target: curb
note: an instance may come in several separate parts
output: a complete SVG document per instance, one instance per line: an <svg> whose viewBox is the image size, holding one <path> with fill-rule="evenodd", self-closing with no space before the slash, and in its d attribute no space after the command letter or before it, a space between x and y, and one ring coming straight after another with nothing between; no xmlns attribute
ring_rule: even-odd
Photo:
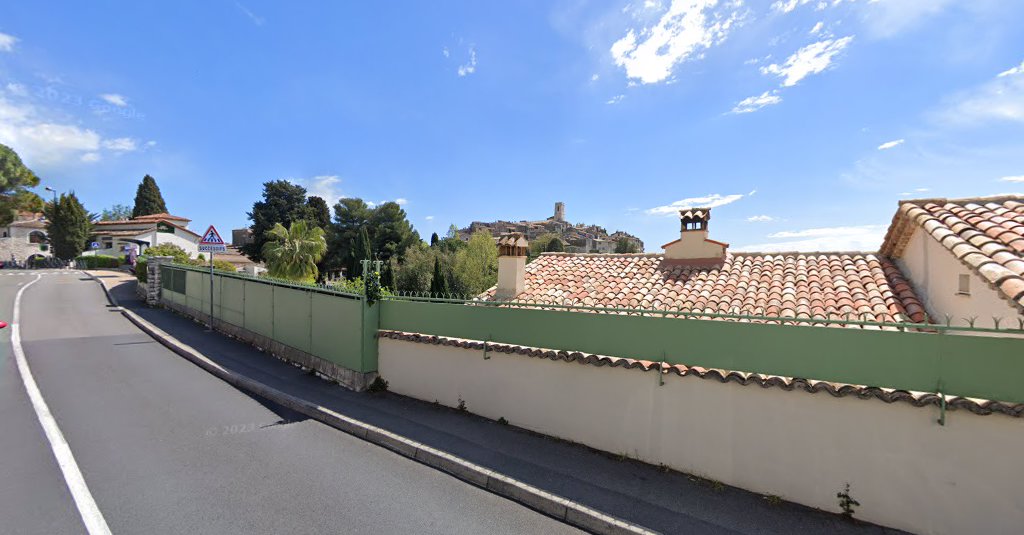
<svg viewBox="0 0 1024 535"><path fill-rule="evenodd" d="M583 530L600 534L652 534L656 532L614 517L472 463L461 458L386 430L346 416L332 410L281 391L221 366L190 346L183 343L131 311L120 306L103 281L92 274L82 271L101 286L109 301L133 324L166 347L231 385L272 401L349 434L451 475L461 480L523 505Z"/></svg>

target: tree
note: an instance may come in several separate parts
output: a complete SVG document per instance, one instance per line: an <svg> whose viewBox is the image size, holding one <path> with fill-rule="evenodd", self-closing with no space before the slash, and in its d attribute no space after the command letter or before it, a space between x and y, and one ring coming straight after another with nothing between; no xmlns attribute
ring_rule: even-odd
<svg viewBox="0 0 1024 535"><path fill-rule="evenodd" d="M330 210L326 202L323 198L316 196L311 196L306 200L307 208L307 214L306 219L315 225L325 230L327 230L331 222Z"/></svg>
<svg viewBox="0 0 1024 535"><path fill-rule="evenodd" d="M448 281L441 267L440 257L435 257L432 277L430 285L430 293L434 296L448 295L449 291Z"/></svg>
<svg viewBox="0 0 1024 535"><path fill-rule="evenodd" d="M564 252L564 247L563 243L560 238L556 238L549 241L545 249L546 252Z"/></svg>
<svg viewBox="0 0 1024 535"><path fill-rule="evenodd" d="M434 247L438 244L439 240L439 235L435 232L433 232L431 236L430 243L430 247Z"/></svg>
<svg viewBox="0 0 1024 535"><path fill-rule="evenodd" d="M529 246L529 256L532 258L538 256L543 252L547 251L551 241L560 239L559 235L554 233L545 233L530 241Z"/></svg>
<svg viewBox="0 0 1024 535"><path fill-rule="evenodd" d="M114 204L109 208L102 211L99 217L100 221L117 221L130 219L132 216L132 208L122 204Z"/></svg>
<svg viewBox="0 0 1024 535"><path fill-rule="evenodd" d="M138 186L131 215L135 218L142 216L168 212L165 202L154 178L147 174Z"/></svg>
<svg viewBox="0 0 1024 535"><path fill-rule="evenodd" d="M399 263L398 258L394 258L389 262L393 265L394 277L394 289L403 292L424 292L429 289L432 277L432 269L436 256L436 251L429 248L422 242L408 248Z"/></svg>
<svg viewBox="0 0 1024 535"><path fill-rule="evenodd" d="M0 226L5 226L11 223L15 218L18 210L38 212L43 210L43 202L40 197L26 188L39 186L40 180L31 170L26 167L15 151L5 145L0 144Z"/></svg>
<svg viewBox="0 0 1024 535"><path fill-rule="evenodd" d="M635 243L627 238L625 237L621 237L616 241L615 253L622 254L631 253L635 253L639 252Z"/></svg>
<svg viewBox="0 0 1024 535"><path fill-rule="evenodd" d="M362 229L366 229L371 250L376 258L387 263L393 258L401 258L404 252L410 247L421 242L419 235L412 227L405 213L397 203L388 202L371 209L362 199L349 198L340 200L335 206L335 218L331 227L329 249L329 265L345 268L349 278L361 274L359 261L365 258L365 248L360 240Z"/></svg>
<svg viewBox="0 0 1024 535"><path fill-rule="evenodd" d="M294 222L301 220L309 219L311 211L306 200L306 191L303 187L284 180L266 181L263 186L262 200L254 203L252 211L247 214L252 222L251 226L253 241L240 249L246 256L255 261L263 261L263 246L269 239L267 233L279 224L287 228Z"/></svg>
<svg viewBox="0 0 1024 535"><path fill-rule="evenodd" d="M464 248L458 251L455 256L455 275L459 282L458 287L461 293L469 295L478 295L497 283L497 248L493 238L487 230L479 230L472 235Z"/></svg>
<svg viewBox="0 0 1024 535"><path fill-rule="evenodd" d="M311 282L315 280L318 274L317 262L321 260L327 249L323 229L312 225L303 219L291 223L287 229L278 222L267 234L268 240L264 245L262 253L266 261L269 275L294 281Z"/></svg>
<svg viewBox="0 0 1024 535"><path fill-rule="evenodd" d="M68 194L63 194L54 202L47 203L44 212L46 219L46 226L52 249L52 255L62 260L71 260L77 257L82 253L91 234L92 224L88 213L73 192Z"/></svg>

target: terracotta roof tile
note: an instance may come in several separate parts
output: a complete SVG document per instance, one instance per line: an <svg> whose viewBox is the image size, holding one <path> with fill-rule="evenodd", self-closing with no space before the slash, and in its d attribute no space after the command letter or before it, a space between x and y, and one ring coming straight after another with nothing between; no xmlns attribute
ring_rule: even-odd
<svg viewBox="0 0 1024 535"><path fill-rule="evenodd" d="M762 315L781 317L813 317L827 319L854 319L881 322L928 322L922 305L898 268L887 258L867 253L795 253L773 254L747 253L727 254L722 264L715 266L692 266L666 263L662 255L640 254L603 255L597 254L545 253L526 266L525 291L517 296L517 300L605 307L639 307L727 314ZM493 298L493 288L483 296Z"/></svg>
<svg viewBox="0 0 1024 535"><path fill-rule="evenodd" d="M916 228L921 228L937 240L965 265L981 277L1014 307L1024 313L1024 304L1021 300L1020 289L1024 287L1024 196L999 196L984 198L952 199L930 199L902 201L880 251L884 255L895 258L901 257L905 247Z"/></svg>

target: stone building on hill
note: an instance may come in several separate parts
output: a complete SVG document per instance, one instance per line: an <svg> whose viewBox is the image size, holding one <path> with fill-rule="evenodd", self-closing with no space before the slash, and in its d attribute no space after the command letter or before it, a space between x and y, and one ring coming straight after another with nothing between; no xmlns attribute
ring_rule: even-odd
<svg viewBox="0 0 1024 535"><path fill-rule="evenodd" d="M543 220L531 221L522 220L517 222L500 220L493 222L472 222L469 226L458 231L459 238L465 241L474 233L480 230L486 230L496 238L504 234L513 233L523 234L528 240L533 240L545 234L557 234L564 243L567 252L586 253L614 253L619 239L625 239L631 243L637 252L641 252L645 249L642 240L621 230L609 234L605 228L595 225L587 225L582 223L572 224L565 219L565 206L563 202L555 202L554 215Z"/></svg>

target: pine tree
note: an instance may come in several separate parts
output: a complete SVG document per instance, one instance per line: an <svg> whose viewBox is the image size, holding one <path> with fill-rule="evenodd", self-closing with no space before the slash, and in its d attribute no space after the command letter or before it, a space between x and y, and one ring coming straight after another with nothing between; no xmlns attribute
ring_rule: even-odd
<svg viewBox="0 0 1024 535"><path fill-rule="evenodd" d="M430 293L434 296L448 295L449 291L447 280L442 270L439 256L435 258L433 273L430 288Z"/></svg>
<svg viewBox="0 0 1024 535"><path fill-rule="evenodd" d="M165 202L158 187L154 178L147 174L138 187L132 212L132 217L136 218L141 216L164 213L168 212Z"/></svg>
<svg viewBox="0 0 1024 535"><path fill-rule="evenodd" d="M56 202L47 203L44 212L46 219L47 230L52 248L52 254L57 258L64 260L72 260L82 253L90 236L92 226L89 214L73 192L68 194L62 194Z"/></svg>
<svg viewBox="0 0 1024 535"><path fill-rule="evenodd" d="M6 226L14 220L18 210L25 210L35 212L43 209L43 202L37 195L25 188L39 186L40 179L29 169L25 166L16 152L5 145L0 144L0 226Z"/></svg>
<svg viewBox="0 0 1024 535"><path fill-rule="evenodd" d="M437 233L435 232L431 234L430 245L431 247L435 247L439 241L439 237Z"/></svg>
<svg viewBox="0 0 1024 535"><path fill-rule="evenodd" d="M564 252L564 246L560 238L555 238L550 241L547 246L545 250L548 252Z"/></svg>

